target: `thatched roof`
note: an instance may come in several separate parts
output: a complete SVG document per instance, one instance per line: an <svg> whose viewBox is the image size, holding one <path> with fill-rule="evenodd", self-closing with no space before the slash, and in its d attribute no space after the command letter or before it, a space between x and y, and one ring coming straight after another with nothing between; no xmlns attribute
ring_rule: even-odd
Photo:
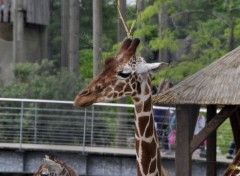
<svg viewBox="0 0 240 176"><path fill-rule="evenodd" d="M195 104L206 105L210 104L221 105L240 105L240 47L239 47L224 56L209 65L167 91L161 94L157 94L153 99L153 104Z"/></svg>

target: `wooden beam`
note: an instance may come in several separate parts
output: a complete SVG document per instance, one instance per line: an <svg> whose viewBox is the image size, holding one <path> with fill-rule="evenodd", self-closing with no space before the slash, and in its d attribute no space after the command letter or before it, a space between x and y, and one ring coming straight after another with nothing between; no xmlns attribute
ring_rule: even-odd
<svg viewBox="0 0 240 176"><path fill-rule="evenodd" d="M207 156L206 154L207 162L207 176L215 176L217 175L216 168L216 130L212 132L213 133L209 135L207 139ZM208 105L207 108L207 123L209 123L214 117L216 115L217 107L216 105Z"/></svg>
<svg viewBox="0 0 240 176"><path fill-rule="evenodd" d="M193 153L201 143L204 139L205 139L221 125L224 121L236 111L239 107L239 106L230 105L228 106L223 107L221 111L217 114L216 115L203 129L199 134L195 136L193 140L191 142L191 153Z"/></svg>
<svg viewBox="0 0 240 176"><path fill-rule="evenodd" d="M175 166L176 176L190 176L191 174L191 157L190 146L190 142L193 136L193 131L199 111L200 106L196 105L178 105L176 109L177 130L176 135L176 153Z"/></svg>
<svg viewBox="0 0 240 176"><path fill-rule="evenodd" d="M240 109L239 109L236 111L230 116L230 121L233 133L235 143L236 147L236 149L237 151L240 147L240 137L239 139L240 133Z"/></svg>

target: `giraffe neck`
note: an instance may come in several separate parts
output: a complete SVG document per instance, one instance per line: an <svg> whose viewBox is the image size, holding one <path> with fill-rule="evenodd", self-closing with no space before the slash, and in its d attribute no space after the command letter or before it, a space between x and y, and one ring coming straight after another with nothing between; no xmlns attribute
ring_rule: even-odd
<svg viewBox="0 0 240 176"><path fill-rule="evenodd" d="M138 176L150 175L154 176L161 175L161 160L159 142L155 128L154 123L152 112L152 105L151 101L152 101L150 85L146 84L140 96L134 98L135 110L135 130L136 148L137 166L137 170ZM145 93L148 92L148 94Z"/></svg>

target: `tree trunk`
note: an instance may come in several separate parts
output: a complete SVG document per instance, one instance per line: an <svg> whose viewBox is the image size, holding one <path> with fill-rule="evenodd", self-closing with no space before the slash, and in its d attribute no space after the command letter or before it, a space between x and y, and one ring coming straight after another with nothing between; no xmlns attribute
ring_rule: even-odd
<svg viewBox="0 0 240 176"><path fill-rule="evenodd" d="M95 78L100 71L101 67L102 53L102 0L93 0L93 78L94 76Z"/></svg>
<svg viewBox="0 0 240 176"><path fill-rule="evenodd" d="M69 15L69 1L67 0L62 0L61 5L62 5L61 14L61 31L62 35L61 48L61 68L68 68L68 41L69 27L68 23Z"/></svg>
<svg viewBox="0 0 240 176"><path fill-rule="evenodd" d="M22 4L23 4L21 0L14 0L13 3L13 10L14 14L13 19L13 59L14 63L17 63L25 61L24 55L24 51L23 47L24 43L23 36L24 38L24 14L22 8L23 10Z"/></svg>
<svg viewBox="0 0 240 176"><path fill-rule="evenodd" d="M70 5L69 20L69 46L68 50L69 58L69 69L70 71L78 76L79 74L79 1L77 0L69 0Z"/></svg>
<svg viewBox="0 0 240 176"><path fill-rule="evenodd" d="M66 68L70 71L78 76L79 72L79 1L77 0L62 0L62 45L61 62L61 66L62 68Z"/></svg>
<svg viewBox="0 0 240 176"><path fill-rule="evenodd" d="M118 17L118 37L117 35L118 42L121 42L126 36L126 32L124 28L123 24L119 16ZM120 3L120 7L122 15L125 21L126 19L126 0L121 0Z"/></svg>
<svg viewBox="0 0 240 176"><path fill-rule="evenodd" d="M229 20L228 21L230 33L228 39L228 51L232 51L234 48L234 21L233 16L231 11L231 7L229 6L231 6L229 0L226 0L226 5L228 17Z"/></svg>
<svg viewBox="0 0 240 176"><path fill-rule="evenodd" d="M138 19L141 15L141 13L144 9L144 0L137 0L136 3L137 9ZM141 38L141 41L144 46L142 50L141 51L141 55L143 58L147 58L147 52L149 49L147 45L146 47L145 40L144 38ZM141 29L141 26L138 22L137 27L138 30Z"/></svg>
<svg viewBox="0 0 240 176"><path fill-rule="evenodd" d="M168 27L168 19L167 10L167 6L163 1L161 4L160 10L158 15L159 21L159 37L161 41L164 37L164 32ZM158 63L159 62L168 62L167 51L167 49L160 48L159 51Z"/></svg>

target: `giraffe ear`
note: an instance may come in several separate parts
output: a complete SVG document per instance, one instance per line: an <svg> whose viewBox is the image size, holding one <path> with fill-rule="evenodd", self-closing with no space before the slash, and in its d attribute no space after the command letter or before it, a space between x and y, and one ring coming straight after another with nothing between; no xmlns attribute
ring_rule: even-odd
<svg viewBox="0 0 240 176"><path fill-rule="evenodd" d="M162 62L160 63L146 63L138 64L136 68L136 72L139 74L151 72L152 73L160 71L161 69L167 67L168 65L168 63Z"/></svg>

